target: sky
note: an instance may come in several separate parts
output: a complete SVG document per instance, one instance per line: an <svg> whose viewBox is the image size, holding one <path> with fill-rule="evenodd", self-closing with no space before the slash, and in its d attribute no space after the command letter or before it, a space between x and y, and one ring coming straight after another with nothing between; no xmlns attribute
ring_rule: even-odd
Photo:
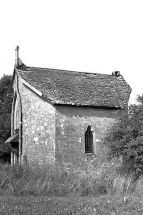
<svg viewBox="0 0 143 215"><path fill-rule="evenodd" d="M28 66L59 69L85 72L110 74L115 71L120 71L120 72L132 89L129 103L134 103L137 94L139 95L143 94L143 0L19 0L0 0L0 78L5 74L12 75L15 62L15 48L17 45L20 47L19 52L20 57L24 64Z"/></svg>

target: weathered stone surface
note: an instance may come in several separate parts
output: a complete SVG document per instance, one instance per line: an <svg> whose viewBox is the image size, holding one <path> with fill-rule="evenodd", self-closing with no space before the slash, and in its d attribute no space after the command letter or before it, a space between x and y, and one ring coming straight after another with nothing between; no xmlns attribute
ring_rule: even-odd
<svg viewBox="0 0 143 215"><path fill-rule="evenodd" d="M118 116L118 112L114 110L84 107L61 106L56 106L56 131L55 135L56 139L56 160L67 163L71 163L77 165L82 165L85 161L89 161L101 157L104 161L104 157L108 149L101 149L101 145L107 133L107 129L113 126ZM93 131L94 155L85 154L85 133L89 124Z"/></svg>
<svg viewBox="0 0 143 215"><path fill-rule="evenodd" d="M25 86L24 84L20 83L20 92L22 100L22 107L23 115L22 113L23 123L23 128L22 133L23 139L22 150L22 154L26 155L29 163L31 162L35 162L40 164L44 164L45 163L50 164L55 162L55 108L49 103L41 98L32 91Z"/></svg>

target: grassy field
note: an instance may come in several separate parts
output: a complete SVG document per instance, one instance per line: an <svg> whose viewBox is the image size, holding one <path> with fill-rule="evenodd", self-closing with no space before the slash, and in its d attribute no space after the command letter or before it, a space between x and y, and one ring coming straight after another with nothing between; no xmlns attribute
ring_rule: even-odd
<svg viewBox="0 0 143 215"><path fill-rule="evenodd" d="M133 196L130 200L125 202L122 197L118 197L104 196L96 198L90 197L71 197L67 198L59 197L54 197L50 198L46 197L14 197L8 196L10 197L1 197L0 200L0 214L2 215L7 214L7 215L11 214L16 215L20 214L23 215L31 215L29 214L38 215L46 215L44 214L53 215L137 215L142 215L143 213L143 199Z"/></svg>
<svg viewBox="0 0 143 215"><path fill-rule="evenodd" d="M139 178L136 182L130 176L124 176L120 174L116 165L108 164L104 164L96 167L89 166L84 169L81 169L70 166L46 166L41 168L40 166L31 166L33 167L16 165L12 167L4 165L0 165L0 215L7 214L30 214L39 215L43 214L56 215L106 215L128 215L143 214L143 179Z"/></svg>

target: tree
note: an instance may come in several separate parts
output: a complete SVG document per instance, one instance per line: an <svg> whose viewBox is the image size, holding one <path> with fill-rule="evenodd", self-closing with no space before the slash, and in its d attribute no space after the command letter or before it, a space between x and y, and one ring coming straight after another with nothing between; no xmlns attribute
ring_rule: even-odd
<svg viewBox="0 0 143 215"><path fill-rule="evenodd" d="M125 172L128 173L134 173L139 176L139 175L143 174L143 95L139 96L137 96L137 104L131 105L129 106L128 113L123 114L119 119L115 126L109 131L109 135L106 138L105 142L108 146L110 150L109 151L109 155L111 158L117 156L122 155L123 159L123 161L122 168L123 166Z"/></svg>
<svg viewBox="0 0 143 215"><path fill-rule="evenodd" d="M10 162L10 148L11 148L10 144L4 144L4 141L11 136L11 117L12 99L12 95L13 93L11 81L12 81L12 76L10 75L4 75L0 80L0 161L1 163Z"/></svg>
<svg viewBox="0 0 143 215"><path fill-rule="evenodd" d="M10 138L11 132L11 117L12 99L12 95L13 93L11 81L12 81L12 76L10 75L4 75L0 80L0 139L1 141L5 141L9 136Z"/></svg>

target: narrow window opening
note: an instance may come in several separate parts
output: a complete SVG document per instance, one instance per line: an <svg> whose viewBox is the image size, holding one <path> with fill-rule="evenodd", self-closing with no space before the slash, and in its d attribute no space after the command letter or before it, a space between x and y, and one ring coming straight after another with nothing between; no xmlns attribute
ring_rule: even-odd
<svg viewBox="0 0 143 215"><path fill-rule="evenodd" d="M86 132L85 133L85 153L93 153L93 133L92 132L94 131L91 131L91 127L90 124L87 128Z"/></svg>

